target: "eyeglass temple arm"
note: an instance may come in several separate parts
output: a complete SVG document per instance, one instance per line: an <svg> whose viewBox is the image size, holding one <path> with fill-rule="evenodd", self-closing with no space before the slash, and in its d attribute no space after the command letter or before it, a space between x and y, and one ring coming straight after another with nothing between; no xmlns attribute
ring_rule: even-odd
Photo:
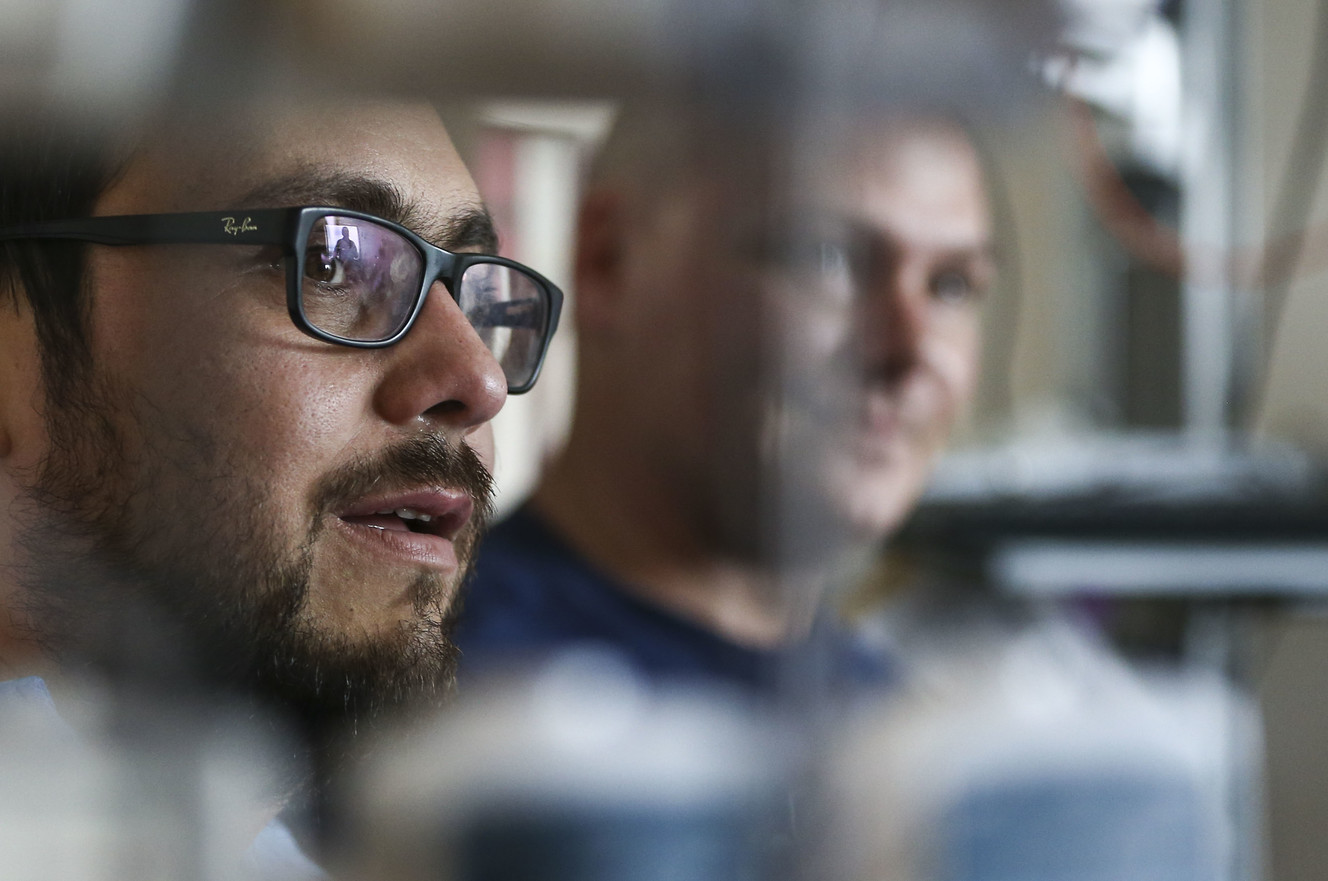
<svg viewBox="0 0 1328 881"><path fill-rule="evenodd" d="M206 212L92 217L72 220L17 225L0 229L0 241L20 239L55 239L76 240L108 245L165 244L282 244L287 240L291 211L279 210Z"/></svg>

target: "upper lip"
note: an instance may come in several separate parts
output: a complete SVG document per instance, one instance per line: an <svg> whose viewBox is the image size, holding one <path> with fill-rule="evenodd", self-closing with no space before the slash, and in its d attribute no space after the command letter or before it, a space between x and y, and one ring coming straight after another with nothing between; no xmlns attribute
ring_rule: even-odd
<svg viewBox="0 0 1328 881"><path fill-rule="evenodd" d="M862 394L858 405L861 423L876 429L893 428L905 423L905 406L900 394L887 389L868 388Z"/></svg>
<svg viewBox="0 0 1328 881"><path fill-rule="evenodd" d="M460 490L444 488L422 488L413 490L381 491L362 498L335 513L341 518L366 517L381 514L394 514L413 521L417 527L423 525L422 531L453 541L470 520L474 505L470 495Z"/></svg>

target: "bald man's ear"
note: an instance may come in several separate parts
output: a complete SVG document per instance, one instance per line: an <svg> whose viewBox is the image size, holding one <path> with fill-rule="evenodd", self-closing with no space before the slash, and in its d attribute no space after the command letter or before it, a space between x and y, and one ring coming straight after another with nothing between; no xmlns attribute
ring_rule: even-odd
<svg viewBox="0 0 1328 881"><path fill-rule="evenodd" d="M606 331L614 327L625 287L624 276L628 229L625 202L622 194L606 190L590 191L583 199L579 213L574 263L576 308L578 332L583 335Z"/></svg>

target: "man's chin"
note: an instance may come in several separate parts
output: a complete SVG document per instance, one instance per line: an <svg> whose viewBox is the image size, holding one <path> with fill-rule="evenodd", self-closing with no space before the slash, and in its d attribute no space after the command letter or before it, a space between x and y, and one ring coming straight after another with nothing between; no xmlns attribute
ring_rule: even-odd
<svg viewBox="0 0 1328 881"><path fill-rule="evenodd" d="M451 640L456 614L450 602L445 603L436 588L420 587L415 591L419 600L408 617L369 626L330 625L311 616L294 621L284 633L272 634L254 674L257 693L274 698L302 717L299 722L319 728L372 728L384 722L431 710L447 699L454 689L458 652Z"/></svg>
<svg viewBox="0 0 1328 881"><path fill-rule="evenodd" d="M313 574L305 606L301 614L304 627L326 639L343 642L351 650L392 643L403 632L429 633L444 631L453 615L459 589L457 577L442 577L430 572L404 572L391 580L382 572L356 573L351 569L330 583Z"/></svg>
<svg viewBox="0 0 1328 881"><path fill-rule="evenodd" d="M838 470L831 482L833 500L832 505L837 514L837 520L846 540L860 543L881 541L898 529L910 513L922 490L922 481L896 467L883 467L871 469L845 468Z"/></svg>

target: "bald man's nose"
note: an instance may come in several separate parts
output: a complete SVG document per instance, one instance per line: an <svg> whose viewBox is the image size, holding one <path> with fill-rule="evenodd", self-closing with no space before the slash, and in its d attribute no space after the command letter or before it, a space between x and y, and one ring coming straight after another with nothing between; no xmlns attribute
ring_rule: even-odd
<svg viewBox="0 0 1328 881"><path fill-rule="evenodd" d="M877 380L896 383L913 370L920 358L927 327L929 302L924 283L909 279L903 271L893 269L884 274L863 294L862 313L862 353L865 371Z"/></svg>

